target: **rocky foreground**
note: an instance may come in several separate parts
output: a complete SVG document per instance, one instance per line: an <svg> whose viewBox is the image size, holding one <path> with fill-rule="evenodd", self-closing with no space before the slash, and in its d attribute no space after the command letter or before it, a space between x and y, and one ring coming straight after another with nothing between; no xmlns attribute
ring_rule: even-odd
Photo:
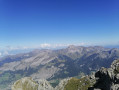
<svg viewBox="0 0 119 90"><path fill-rule="evenodd" d="M96 73L89 76L85 76L79 79L75 78L68 78L61 81L60 81L59 85L54 88L52 87L48 81L44 80L40 80L36 81L32 80L32 78L28 77L23 78L15 82L12 86L12 90L119 90L119 60L115 60L111 65L111 67L109 68L105 68L103 67L98 71Z"/></svg>

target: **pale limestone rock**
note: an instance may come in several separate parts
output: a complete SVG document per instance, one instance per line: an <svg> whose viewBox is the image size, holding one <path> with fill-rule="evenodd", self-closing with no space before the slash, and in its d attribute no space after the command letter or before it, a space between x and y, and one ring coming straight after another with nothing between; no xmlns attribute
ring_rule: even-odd
<svg viewBox="0 0 119 90"><path fill-rule="evenodd" d="M26 78L23 78L17 81L13 84L11 89L14 90L37 90L38 88L38 83L36 83L36 82L31 79L33 78L28 77L24 77Z"/></svg>
<svg viewBox="0 0 119 90"><path fill-rule="evenodd" d="M65 85L66 85L71 78L66 78L68 79L64 79L60 81L59 85L55 87L55 90L64 90Z"/></svg>

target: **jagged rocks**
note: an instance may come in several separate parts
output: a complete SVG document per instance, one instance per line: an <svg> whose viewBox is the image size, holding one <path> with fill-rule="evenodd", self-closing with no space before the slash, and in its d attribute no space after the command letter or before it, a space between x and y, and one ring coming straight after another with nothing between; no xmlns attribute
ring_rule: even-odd
<svg viewBox="0 0 119 90"><path fill-rule="evenodd" d="M71 78L64 79L60 81L59 85L54 88L53 88L47 80L41 79L37 81L32 80L32 78L28 77L24 77L26 78L23 78L15 82L12 86L12 90L64 90L64 88L67 83Z"/></svg>
<svg viewBox="0 0 119 90"><path fill-rule="evenodd" d="M69 78L61 80L59 84L57 84L59 85L55 87L55 90L64 90L65 86L71 78Z"/></svg>
<svg viewBox="0 0 119 90"><path fill-rule="evenodd" d="M13 84L11 89L14 90L64 90L64 88L67 83L71 78L64 79L60 81L59 85L54 88L53 88L47 80L43 79L41 79L37 81L32 80L32 78L28 77L24 77L26 78L23 78L17 81Z"/></svg>
<svg viewBox="0 0 119 90"><path fill-rule="evenodd" d="M12 90L54 90L54 88L50 85L48 81L44 80L40 80L36 81L32 80L32 78L28 77L24 77L26 78L23 78L15 82L12 86Z"/></svg>
<svg viewBox="0 0 119 90"><path fill-rule="evenodd" d="M89 89L92 90L97 90L95 89L105 90L119 90L119 60L115 60L111 65L111 68L105 69L107 68L102 67L100 70L95 73L96 82L93 87L94 88Z"/></svg>
<svg viewBox="0 0 119 90"><path fill-rule="evenodd" d="M42 80L38 80L38 85L39 83L38 90L54 90L54 89L50 84L49 82L43 79L44 80L40 79Z"/></svg>
<svg viewBox="0 0 119 90"><path fill-rule="evenodd" d="M11 89L14 90L37 90L38 88L38 83L36 83L36 82L31 79L33 78L26 77L24 78L23 78L17 81L13 84Z"/></svg>
<svg viewBox="0 0 119 90"><path fill-rule="evenodd" d="M114 74L118 74L119 72L119 60L116 60L112 62L111 67L114 71Z"/></svg>

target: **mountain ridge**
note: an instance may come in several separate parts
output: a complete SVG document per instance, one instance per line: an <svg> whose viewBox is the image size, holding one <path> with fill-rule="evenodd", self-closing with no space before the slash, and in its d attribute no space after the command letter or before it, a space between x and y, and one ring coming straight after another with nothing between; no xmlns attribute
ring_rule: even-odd
<svg viewBox="0 0 119 90"><path fill-rule="evenodd" d="M119 49L113 48L113 49L96 46L85 47L81 46L74 46L72 45L68 47L63 49L53 50L43 49L45 50L35 50L31 52L23 54L17 54L15 57L15 55L4 58L0 60L1 62L6 60L10 58L12 59L11 61L6 63L6 62L1 64L0 69L0 74L1 78L4 78L5 75L9 75L8 79L4 81L2 79L0 82L1 86L2 84L2 83L12 82L19 79L23 77L31 77L35 80L41 79L47 79L48 81L64 79L64 78L69 77L80 76L81 73L87 74L91 74L89 73L94 72L102 67L108 68L114 60L119 58ZM14 77L14 79L11 78ZM9 81L10 80L12 81Z"/></svg>

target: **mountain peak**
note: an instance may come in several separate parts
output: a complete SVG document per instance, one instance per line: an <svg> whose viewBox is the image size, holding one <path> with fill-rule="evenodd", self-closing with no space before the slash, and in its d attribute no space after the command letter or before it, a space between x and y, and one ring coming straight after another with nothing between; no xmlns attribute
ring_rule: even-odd
<svg viewBox="0 0 119 90"><path fill-rule="evenodd" d="M68 47L69 49L76 48L76 46L74 45L69 45Z"/></svg>

